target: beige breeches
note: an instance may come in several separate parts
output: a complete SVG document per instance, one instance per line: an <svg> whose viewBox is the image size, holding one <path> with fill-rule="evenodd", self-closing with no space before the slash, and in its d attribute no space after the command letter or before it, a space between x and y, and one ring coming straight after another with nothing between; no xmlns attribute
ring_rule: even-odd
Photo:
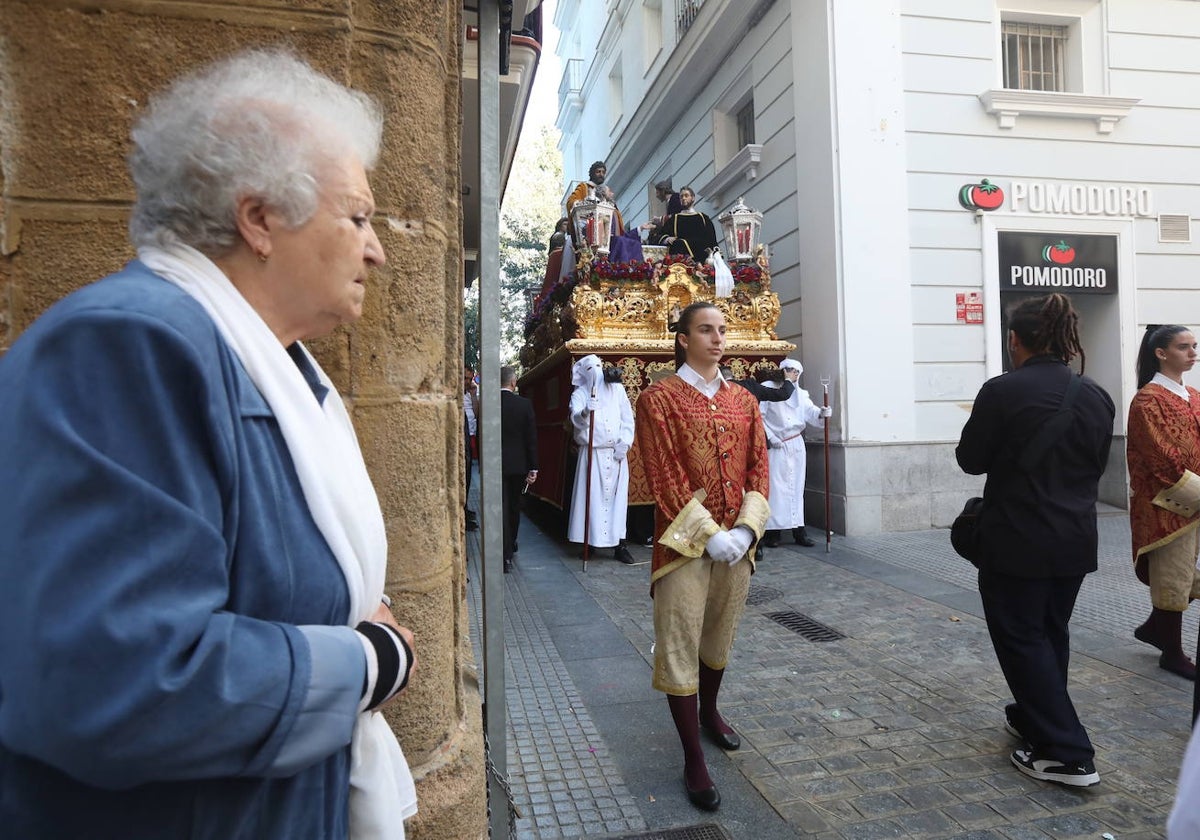
<svg viewBox="0 0 1200 840"><path fill-rule="evenodd" d="M653 687L668 694L682 696L697 693L700 661L712 669L724 669L748 593L751 565L747 559L732 565L713 561L704 555L670 572L655 583L654 596L655 653Z"/></svg>
<svg viewBox="0 0 1200 840"><path fill-rule="evenodd" d="M1150 584L1152 606L1159 609L1180 612L1186 610L1190 598L1200 597L1200 576L1196 570L1198 548L1200 550L1200 531L1194 529L1169 543L1146 554Z"/></svg>

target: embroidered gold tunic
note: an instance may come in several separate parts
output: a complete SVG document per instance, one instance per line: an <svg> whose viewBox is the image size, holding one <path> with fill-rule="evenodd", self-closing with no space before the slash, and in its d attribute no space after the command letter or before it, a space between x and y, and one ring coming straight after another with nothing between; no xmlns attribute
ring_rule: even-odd
<svg viewBox="0 0 1200 840"><path fill-rule="evenodd" d="M1188 401L1152 382L1140 389L1131 403L1128 419L1127 456L1131 487L1130 512L1133 557L1135 561L1142 555L1165 545L1200 526L1200 476L1200 392L1188 386Z"/></svg>
<svg viewBox="0 0 1200 840"><path fill-rule="evenodd" d="M714 532L745 524L760 538L766 520L769 479L766 440L757 400L746 389L725 383L711 399L676 376L669 376L643 391L637 402L635 438L640 448L645 475L657 505L651 583L690 560L702 555L707 540Z"/></svg>

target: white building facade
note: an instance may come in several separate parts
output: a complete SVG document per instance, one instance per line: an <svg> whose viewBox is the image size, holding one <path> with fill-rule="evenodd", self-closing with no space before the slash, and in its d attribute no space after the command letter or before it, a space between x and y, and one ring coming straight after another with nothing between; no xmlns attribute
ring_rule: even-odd
<svg viewBox="0 0 1200 840"><path fill-rule="evenodd" d="M1101 490L1102 501L1126 508L1125 413L1135 389L1134 366L1145 323L1200 324L1200 247L1193 219L1200 215L1200 3L1193 0L686 0L559 0L555 18L564 70L558 122L568 190L598 158L606 161L619 208L631 226L661 211L651 186L664 177L697 190L699 208L715 217L740 197L763 214L774 288L783 304L778 337L794 342L805 367L804 384L820 400L820 376L831 378L833 528L841 533L860 534L947 526L982 480L961 475L952 452L980 384L1005 369L1003 309L1021 295L1065 290L1081 313L1087 372L1108 390L1118 407L1113 454ZM823 522L823 461L816 438L810 444L808 521Z"/></svg>

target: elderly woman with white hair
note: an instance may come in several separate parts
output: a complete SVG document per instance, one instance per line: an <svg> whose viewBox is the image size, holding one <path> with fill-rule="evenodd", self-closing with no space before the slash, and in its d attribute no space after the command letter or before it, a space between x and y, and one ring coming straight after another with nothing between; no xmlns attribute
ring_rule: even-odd
<svg viewBox="0 0 1200 840"><path fill-rule="evenodd" d="M770 468L771 512L763 542L767 548L779 547L781 530L790 529L796 544L807 547L815 544L805 531L803 495L806 477L806 451L803 433L806 426L831 416L831 409L814 405L807 391L797 385L803 365L795 359L784 359L780 364L787 382L795 383L795 389L787 400L762 402L761 408L768 446L768 459ZM778 388L782 383L767 382L765 386Z"/></svg>
<svg viewBox="0 0 1200 840"><path fill-rule="evenodd" d="M415 663L412 634L394 621L383 594L386 546L382 515L341 396L301 342L360 318L371 270L386 259L372 226L373 198L365 173L378 157L382 121L376 105L284 53L252 51L201 69L157 96L134 128L130 163L137 194L129 229L139 257L117 273L68 296L35 322L0 361L0 485L14 489L0 514L0 823L12 837L165 838L404 838L403 820L416 811L415 790L403 754L378 709L403 690Z"/></svg>

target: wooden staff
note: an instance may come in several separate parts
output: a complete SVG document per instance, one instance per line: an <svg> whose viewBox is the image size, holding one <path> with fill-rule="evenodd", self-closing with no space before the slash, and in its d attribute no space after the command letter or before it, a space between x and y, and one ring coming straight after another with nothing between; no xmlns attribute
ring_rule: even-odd
<svg viewBox="0 0 1200 840"><path fill-rule="evenodd" d="M596 385L593 377L591 393L588 410L589 414L589 427L586 466L585 504L584 519L584 535L585 539L583 551L583 564L582 569L586 574L590 547L590 504L594 430L595 420L595 411L591 408L591 404L596 398Z"/></svg>
<svg viewBox="0 0 1200 840"><path fill-rule="evenodd" d="M830 460L829 417L823 417L824 435L824 475L825 511L826 552L831 553L831 508L830 485ZM829 409L829 392L830 376L820 378L823 389L823 406Z"/></svg>

